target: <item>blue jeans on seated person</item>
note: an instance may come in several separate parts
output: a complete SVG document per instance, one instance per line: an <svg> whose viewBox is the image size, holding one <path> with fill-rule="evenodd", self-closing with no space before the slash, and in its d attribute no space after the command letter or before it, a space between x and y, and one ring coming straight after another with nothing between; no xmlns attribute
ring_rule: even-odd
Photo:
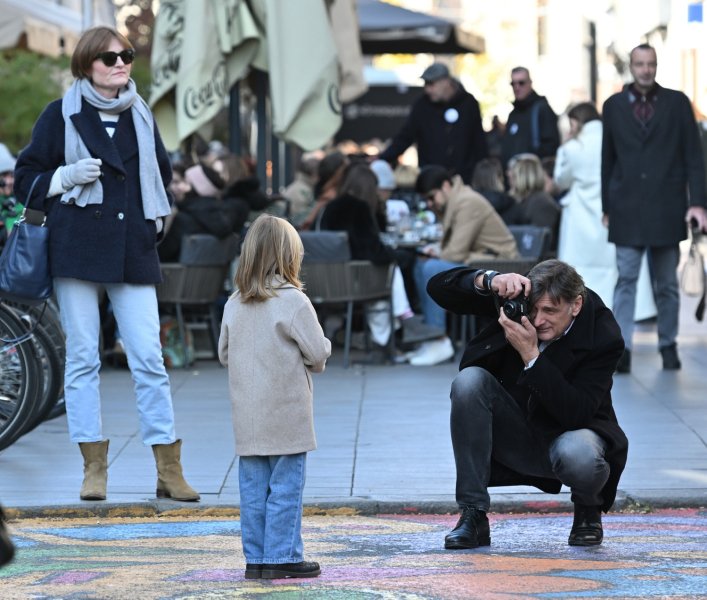
<svg viewBox="0 0 707 600"><path fill-rule="evenodd" d="M246 562L250 564L272 564L295 563L303 561L303 544L301 534L302 502L306 468L306 452L292 455L262 456L240 456L239 464L240 513L242 542Z"/></svg>
<svg viewBox="0 0 707 600"><path fill-rule="evenodd" d="M601 492L608 478L610 468L604 457L606 446L602 438L588 428L568 431L555 438L549 446L534 433L520 407L491 373L479 367L468 367L459 372L453 382L451 392L451 433L457 473L456 499L459 506L468 506L487 512L490 506L490 498L487 490L490 478L491 459L520 474L532 476L557 479L570 488L572 501L587 506L598 506L602 504Z"/></svg>
<svg viewBox="0 0 707 600"><path fill-rule="evenodd" d="M414 269L414 278L421 307L425 323L431 326L446 330L446 311L437 304L428 294L426 288L428 282L434 275L458 266L463 266L463 263L457 263L435 258L426 258L418 257Z"/></svg>

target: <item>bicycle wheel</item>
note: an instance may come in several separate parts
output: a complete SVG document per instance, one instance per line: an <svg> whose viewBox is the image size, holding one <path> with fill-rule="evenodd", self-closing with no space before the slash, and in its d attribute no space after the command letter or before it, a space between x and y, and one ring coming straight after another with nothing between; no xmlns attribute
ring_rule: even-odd
<svg viewBox="0 0 707 600"><path fill-rule="evenodd" d="M33 413L34 407L39 398L43 383L35 349L27 330L10 308L0 304L0 450L8 446L22 433Z"/></svg>
<svg viewBox="0 0 707 600"><path fill-rule="evenodd" d="M29 305L14 301L4 301L3 304L14 309L17 315L27 314L33 319L38 321L38 326L44 329L47 334L51 339L55 348L59 355L62 366L65 358L65 336L60 322L59 311L54 301L51 299L44 304L36 305Z"/></svg>
<svg viewBox="0 0 707 600"><path fill-rule="evenodd" d="M52 340L43 327L38 326L33 335L33 342L37 355L38 363L42 371L42 380L43 384L38 400L34 403L32 413L21 435L28 433L46 419L57 403L60 397L63 397L63 364L60 360L59 354Z"/></svg>
<svg viewBox="0 0 707 600"><path fill-rule="evenodd" d="M42 406L39 410L42 420L49 420L65 414L66 410L63 398L63 381L65 357L65 337L61 324L58 309L52 299L46 305L32 306L17 302L4 302L9 306L13 308L18 315L27 314L33 319L38 319L37 331L42 331L37 341L46 348L46 354L43 360L44 374L50 381L45 381L44 387L45 399L49 401L50 406ZM39 423L36 421L29 427L28 432Z"/></svg>

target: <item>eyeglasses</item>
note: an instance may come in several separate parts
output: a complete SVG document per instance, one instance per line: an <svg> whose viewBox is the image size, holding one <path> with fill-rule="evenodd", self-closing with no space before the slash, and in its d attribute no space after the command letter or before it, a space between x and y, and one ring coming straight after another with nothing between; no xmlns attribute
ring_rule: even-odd
<svg viewBox="0 0 707 600"><path fill-rule="evenodd" d="M126 49L118 53L111 51L107 51L97 54L94 60L100 59L106 67L111 67L115 66L119 56L125 66L126 65L130 64L134 61L135 53L133 49Z"/></svg>
<svg viewBox="0 0 707 600"><path fill-rule="evenodd" d="M509 84L513 87L522 87L528 84L528 80L515 80L517 81L512 80Z"/></svg>

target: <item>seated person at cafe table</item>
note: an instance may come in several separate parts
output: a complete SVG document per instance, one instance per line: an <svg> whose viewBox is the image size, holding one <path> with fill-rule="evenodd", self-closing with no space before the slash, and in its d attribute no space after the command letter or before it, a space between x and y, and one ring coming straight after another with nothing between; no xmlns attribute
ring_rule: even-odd
<svg viewBox="0 0 707 600"><path fill-rule="evenodd" d="M514 237L492 205L482 196L463 183L459 175L451 176L444 167L432 165L422 169L416 181L416 190L426 200L429 207L437 214L443 230L441 242L425 246L420 249L414 271L414 275L425 323L433 327L446 329L446 312L427 293L427 284L432 276L456 266L472 264L474 260L505 259L517 259L519 255ZM413 365L434 365L452 358L455 352L448 337L425 343L409 360Z"/></svg>
<svg viewBox="0 0 707 600"><path fill-rule="evenodd" d="M627 457L628 441L618 422L613 408L611 393L613 374L625 346L616 319L597 294L586 287L580 275L570 264L554 259L536 264L526 276L515 273L501 274L471 267L458 267L435 275L427 286L432 299L454 313L484 316L494 319L467 346L451 388L451 435L456 467L456 500L462 513L455 528L445 538L445 549L470 549L491 544L487 513L490 507L489 486L531 485L550 493L558 493L563 484L570 488L575 515L567 544L575 546L596 546L603 542L601 512L611 509Z"/></svg>
<svg viewBox="0 0 707 600"><path fill-rule="evenodd" d="M380 230L375 217L375 213L379 204L376 175L366 163L351 163L344 172L341 185L336 198L332 200L322 209L320 230L347 231L352 260L368 260L375 264L382 265L395 262L394 251L380 240ZM445 335L443 331L426 325L419 316L413 313L406 293L400 268L396 266L393 273L392 294L393 315L401 324L402 330L401 343L413 345ZM386 304L370 303L365 314L373 342L379 346L386 346L393 330Z"/></svg>

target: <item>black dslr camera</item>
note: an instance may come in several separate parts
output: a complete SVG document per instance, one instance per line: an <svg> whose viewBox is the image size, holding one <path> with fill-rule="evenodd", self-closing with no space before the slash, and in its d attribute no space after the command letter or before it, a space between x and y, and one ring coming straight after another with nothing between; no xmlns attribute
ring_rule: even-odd
<svg viewBox="0 0 707 600"><path fill-rule="evenodd" d="M503 311L508 318L516 322L520 323L523 316L529 317L529 304L528 299L522 296L521 296L503 301L502 308Z"/></svg>

